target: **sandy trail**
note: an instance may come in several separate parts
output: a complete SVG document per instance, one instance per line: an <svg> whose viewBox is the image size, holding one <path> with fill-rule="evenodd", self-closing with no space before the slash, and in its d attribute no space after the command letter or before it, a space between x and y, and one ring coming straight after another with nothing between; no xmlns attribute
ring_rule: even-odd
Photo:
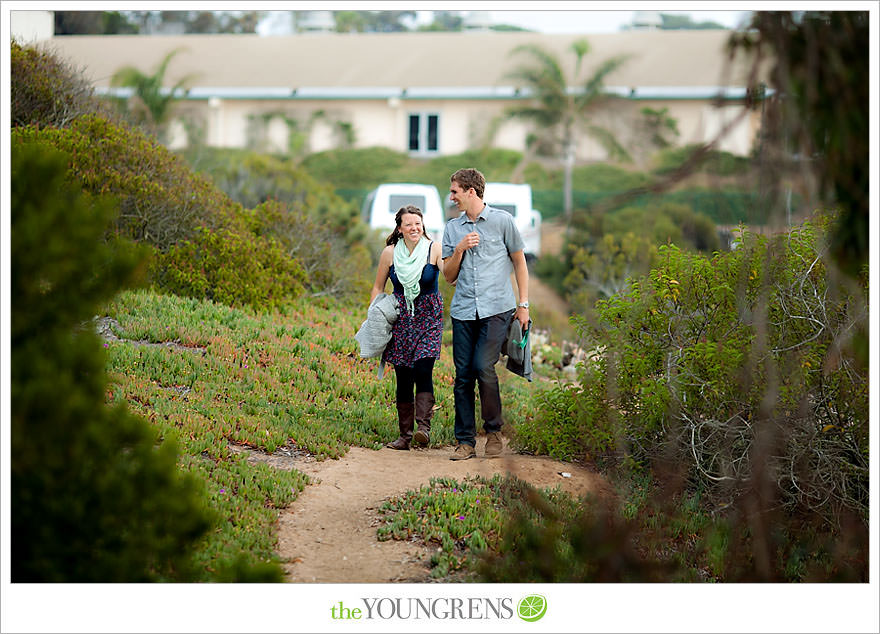
<svg viewBox="0 0 880 634"><path fill-rule="evenodd" d="M509 449L506 440L501 457L489 459L482 456L485 437L480 435L477 444L477 458L463 461L450 461L452 447L398 451L385 448L378 451L353 446L342 459L319 462L309 458L297 458L291 466L315 479L279 517L279 550L289 582L332 583L430 582L430 548L416 542L378 541L376 533L379 522L377 510L384 500L429 483L431 477L451 477L459 480L476 475L490 477L494 474L508 472L538 487L559 486L573 495L607 492L607 486L599 475L574 464L556 461L546 457L515 454Z"/></svg>

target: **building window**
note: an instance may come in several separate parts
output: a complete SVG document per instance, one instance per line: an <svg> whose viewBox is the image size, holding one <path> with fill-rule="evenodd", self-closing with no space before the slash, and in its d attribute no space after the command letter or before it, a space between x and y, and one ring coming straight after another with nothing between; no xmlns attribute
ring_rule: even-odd
<svg viewBox="0 0 880 634"><path fill-rule="evenodd" d="M408 148L410 152L421 153L436 153L439 148L438 144L439 138L439 115L435 114L419 114L409 114L409 123Z"/></svg>

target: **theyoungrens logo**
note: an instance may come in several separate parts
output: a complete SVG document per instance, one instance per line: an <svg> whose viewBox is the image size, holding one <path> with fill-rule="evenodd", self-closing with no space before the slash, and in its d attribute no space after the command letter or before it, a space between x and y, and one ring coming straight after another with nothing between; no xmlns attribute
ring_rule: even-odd
<svg viewBox="0 0 880 634"><path fill-rule="evenodd" d="M335 620L388 620L392 619L407 620L510 620L515 615L524 621L533 622L542 618L547 610L547 600L541 595L529 595L521 599L515 606L512 597L498 597L494 598L480 597L460 598L456 597L420 598L361 597L361 605L345 605L342 600L331 606L331 618Z"/></svg>

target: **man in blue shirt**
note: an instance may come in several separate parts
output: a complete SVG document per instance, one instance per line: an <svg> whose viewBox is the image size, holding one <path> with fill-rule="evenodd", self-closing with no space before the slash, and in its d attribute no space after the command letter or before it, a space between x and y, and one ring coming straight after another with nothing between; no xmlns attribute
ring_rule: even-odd
<svg viewBox="0 0 880 634"><path fill-rule="evenodd" d="M528 285L529 278L522 239L511 214L488 206L482 200L485 188L485 178L477 169L460 169L451 176L450 198L463 214L447 222L443 236L442 253L445 279L456 287L450 307L453 332L453 356L456 372L454 387L455 417L454 433L458 444L451 458L458 461L476 456L475 383L479 386L483 427L487 436L485 452L487 457L498 456L502 451L501 429L503 421L498 379L494 366L498 360L512 320L517 318L525 329L529 322ZM511 270L515 277L518 293L518 302L510 278Z"/></svg>

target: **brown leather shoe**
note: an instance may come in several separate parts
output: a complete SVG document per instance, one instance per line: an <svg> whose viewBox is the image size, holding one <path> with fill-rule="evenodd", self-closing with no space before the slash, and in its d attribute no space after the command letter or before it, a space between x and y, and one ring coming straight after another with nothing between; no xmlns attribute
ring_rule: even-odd
<svg viewBox="0 0 880 634"><path fill-rule="evenodd" d="M402 437L400 437L394 441L387 443L386 447L397 450L410 450L410 442Z"/></svg>
<svg viewBox="0 0 880 634"><path fill-rule="evenodd" d="M501 454L503 446L501 432L489 432L487 435L487 439L485 449L485 455L488 457L494 457Z"/></svg>
<svg viewBox="0 0 880 634"><path fill-rule="evenodd" d="M450 457L451 460L463 460L472 458L476 456L475 450L473 446L461 443L457 446L453 453Z"/></svg>

